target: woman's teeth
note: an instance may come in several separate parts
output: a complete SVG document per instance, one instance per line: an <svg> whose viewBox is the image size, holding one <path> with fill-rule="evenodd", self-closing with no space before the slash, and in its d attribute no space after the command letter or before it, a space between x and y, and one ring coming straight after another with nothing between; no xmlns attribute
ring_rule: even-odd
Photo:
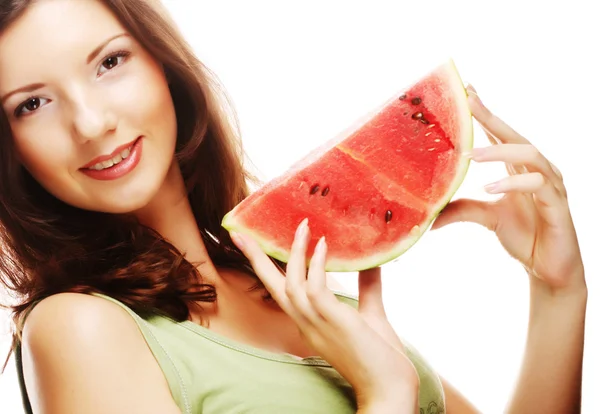
<svg viewBox="0 0 600 414"><path fill-rule="evenodd" d="M97 170L101 170L112 167L113 166L119 163L130 155L130 152L131 148L129 148L124 150L111 159L98 163L91 167L90 168L90 169Z"/></svg>

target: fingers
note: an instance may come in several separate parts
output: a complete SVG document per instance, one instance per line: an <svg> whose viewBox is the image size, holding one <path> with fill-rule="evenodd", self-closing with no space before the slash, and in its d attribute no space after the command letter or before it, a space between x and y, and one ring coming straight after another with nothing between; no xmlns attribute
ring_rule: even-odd
<svg viewBox="0 0 600 414"><path fill-rule="evenodd" d="M473 115L482 126L493 145L495 140L503 144L473 151L473 160L478 161L502 161L506 163L509 174L513 175L531 172L538 172L544 175L556 188L560 194L566 197L566 189L563 182L563 177L558 168L545 158L529 141L519 134L485 107L473 87L468 84L467 89L469 106Z"/></svg>
<svg viewBox="0 0 600 414"><path fill-rule="evenodd" d="M559 169L552 163L550 161L549 163L553 171L560 180L562 184L563 181L563 176Z"/></svg>
<svg viewBox="0 0 600 414"><path fill-rule="evenodd" d="M558 170L532 145L526 144L504 144L482 148L473 148L472 155L473 160L479 162L498 161L527 168L522 173L531 172L538 172L542 174L558 189L561 194L565 194L565 189L561 177L557 173Z"/></svg>
<svg viewBox="0 0 600 414"><path fill-rule="evenodd" d="M332 320L336 317L335 313L338 308L337 300L332 292L327 288L325 266L327 251L326 239L322 237L317 244L309 267L306 291L306 297L311 306L315 308L319 316L327 320Z"/></svg>
<svg viewBox="0 0 600 414"><path fill-rule="evenodd" d="M300 314L314 322L319 318L312 307L306 295L306 255L308 243L310 239L310 230L308 226L308 220L304 219L298 227L292 245L287 267L287 273L285 279L285 294L295 308L300 311Z"/></svg>
<svg viewBox="0 0 600 414"><path fill-rule="evenodd" d="M371 269L360 271L358 277L359 305L359 311L364 312L381 315L385 315L382 294L381 267L377 267Z"/></svg>
<svg viewBox="0 0 600 414"><path fill-rule="evenodd" d="M298 293L305 291L306 277L306 252L310 238L310 230L308 227L308 219L304 219L297 228L290 252L290 256L286 268L287 270L285 278L285 295L289 298L293 305L299 308L305 308L307 305L306 300L306 296Z"/></svg>
<svg viewBox="0 0 600 414"><path fill-rule="evenodd" d="M293 242L287 268L287 274L283 275L261 249L256 242L249 237L238 233L231 233L231 238L249 260L256 274L279 305L296 323L303 332L309 326L319 326L324 320L324 315L332 318L336 317L336 308L337 300L331 291L327 288L325 267L326 257L326 244L323 238L318 243L312 258L307 279L306 258L307 247L310 237L310 229L306 219L298 226Z"/></svg>
<svg viewBox="0 0 600 414"><path fill-rule="evenodd" d="M453 223L462 222L472 222L483 226L490 230L495 231L497 224L497 217L493 210L493 206L491 203L479 200L467 199L458 199L448 204L437 217L431 227L432 231Z"/></svg>
<svg viewBox="0 0 600 414"><path fill-rule="evenodd" d="M555 186L542 174L538 172L531 172L533 173L521 174L507 177L501 180L486 186L485 190L491 194L515 192L532 193L536 196L536 200L543 205L549 207L561 205L562 198Z"/></svg>
<svg viewBox="0 0 600 414"><path fill-rule="evenodd" d="M286 268L288 273L287 278L288 285L299 286L303 285L306 280L306 255L308 243L310 239L310 230L308 224L308 219L304 219L297 228L293 243L292 244L290 255Z"/></svg>
<svg viewBox="0 0 600 414"><path fill-rule="evenodd" d="M467 89L469 109L474 117L488 133L503 143L529 144L529 141L522 136L499 118L492 113L488 108L484 106L481 100L473 87L469 85Z"/></svg>

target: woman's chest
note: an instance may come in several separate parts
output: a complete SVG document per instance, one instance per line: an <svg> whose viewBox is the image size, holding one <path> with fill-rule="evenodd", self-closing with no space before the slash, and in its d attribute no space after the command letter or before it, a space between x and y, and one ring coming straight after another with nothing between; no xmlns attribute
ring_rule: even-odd
<svg viewBox="0 0 600 414"><path fill-rule="evenodd" d="M236 342L267 351L282 354L288 354L302 358L318 356L316 352L308 344L302 336L296 323L275 304L247 295L238 295L230 293L221 293L217 302L202 313L202 325L212 332ZM199 319L193 322L200 323Z"/></svg>

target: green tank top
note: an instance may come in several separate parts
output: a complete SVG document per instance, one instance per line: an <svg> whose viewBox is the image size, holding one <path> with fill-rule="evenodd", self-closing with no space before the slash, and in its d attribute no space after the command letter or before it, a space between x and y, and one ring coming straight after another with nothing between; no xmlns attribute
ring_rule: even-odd
<svg viewBox="0 0 600 414"><path fill-rule="evenodd" d="M141 317L121 302L103 295L96 295L115 303L127 311L135 321L166 378L173 398L183 414L244 414L248 413L273 414L296 414L307 413L348 414L356 412L356 404L351 386L334 368L321 358L310 358L300 359L291 355L271 352L233 341L191 321L177 322L163 316ZM445 409L442 385L436 373L410 344L406 344L406 353L415 366L420 377L419 405L421 414L445 414ZM32 414L23 378L20 344L14 350L24 407L27 414ZM357 306L358 302L356 298L336 292L339 300L352 306Z"/></svg>

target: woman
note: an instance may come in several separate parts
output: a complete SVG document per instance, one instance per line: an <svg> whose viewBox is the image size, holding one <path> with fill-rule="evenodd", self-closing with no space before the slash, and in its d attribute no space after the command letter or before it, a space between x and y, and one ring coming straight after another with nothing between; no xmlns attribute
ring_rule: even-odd
<svg viewBox="0 0 600 414"><path fill-rule="evenodd" d="M323 265L327 244L323 239L307 271L303 265L310 222L299 225L286 275L246 237L225 232L220 225L221 217L248 194L242 152L218 87L156 3L150 0L8 0L0 4L0 79L2 159L0 163L0 219L3 239L2 282L23 299L15 309L17 362L27 413L196 413L286 412L369 413L469 413L477 411L392 330L383 310L379 268L359 273L359 302L328 289ZM433 227L469 219L494 230L503 246L524 265L531 280L531 322L523 368L508 412L566 413L578 410L586 296L584 271L560 173L524 139L486 109L470 87L469 100L474 117L483 125L494 145L473 151L473 160L506 162L510 175L488 189L506 195L493 205L466 199L450 203Z"/></svg>

